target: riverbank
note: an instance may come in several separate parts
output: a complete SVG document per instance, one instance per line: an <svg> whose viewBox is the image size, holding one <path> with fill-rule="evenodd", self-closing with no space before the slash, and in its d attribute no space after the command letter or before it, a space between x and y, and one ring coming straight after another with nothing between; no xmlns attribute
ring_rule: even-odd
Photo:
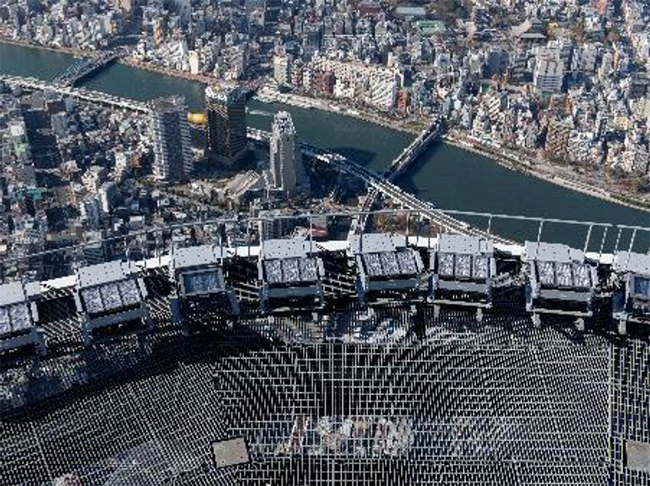
<svg viewBox="0 0 650 486"><path fill-rule="evenodd" d="M176 70L142 62L129 56L119 58L117 62L137 69L158 73L163 75L175 77L191 81L199 82L205 84L212 84L216 83L229 84L235 85L232 83L227 83L224 81L208 75L202 74L193 74L189 72Z"/></svg>
<svg viewBox="0 0 650 486"><path fill-rule="evenodd" d="M269 90L261 89L257 93L255 98L264 103L280 103L304 109L314 109L343 115L355 118L394 130L415 135L418 135L424 127L424 123L421 127L410 125L406 122L379 115L366 112L362 112L328 100L320 99L289 93L281 93Z"/></svg>
<svg viewBox="0 0 650 486"><path fill-rule="evenodd" d="M609 202L650 213L650 204L642 201L636 201L594 186L582 181L571 180L554 173L555 168L547 163L541 164L518 152L513 152L498 146L493 147L452 130L442 137L445 142L462 149L489 158L502 166L529 176L535 177L544 181L561 186L570 190L584 194Z"/></svg>
<svg viewBox="0 0 650 486"><path fill-rule="evenodd" d="M8 37L1 32L0 33L0 42L27 48L43 50L58 53L68 54L77 57L89 57L95 54L95 52L65 47L56 47L48 46L26 42L27 41L18 40Z"/></svg>
<svg viewBox="0 0 650 486"><path fill-rule="evenodd" d="M445 141L463 150L487 157L501 166L564 188L622 206L632 208L650 213L650 203L646 201L638 201L622 193L594 187L588 180L576 181L570 173L569 177L557 175L563 168L544 163L539 163L518 152L513 152L497 146L491 146L462 134L452 133L445 136ZM288 93L280 93L263 89L259 91L258 99L263 102L285 104L308 110L313 109L354 118L399 132L414 135L419 133L425 125L424 121L417 123L398 120L379 114L358 111L334 102ZM174 70L140 62L130 57L124 57L119 62L127 66L193 82L208 84L222 81L208 75L194 75L188 72ZM17 46L77 56L88 56L95 53L92 51L84 51L73 49L37 45L14 39L8 39L0 33L0 42Z"/></svg>

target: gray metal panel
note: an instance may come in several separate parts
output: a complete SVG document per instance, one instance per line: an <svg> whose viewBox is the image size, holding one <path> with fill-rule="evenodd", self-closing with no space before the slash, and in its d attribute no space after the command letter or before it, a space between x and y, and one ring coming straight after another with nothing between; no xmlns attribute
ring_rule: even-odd
<svg viewBox="0 0 650 486"><path fill-rule="evenodd" d="M310 242L303 239L293 238L295 239L275 239L262 241L260 255L262 259L303 258L307 256L310 250Z"/></svg>
<svg viewBox="0 0 650 486"><path fill-rule="evenodd" d="M400 278L389 279L391 280L370 280L368 283L368 291L400 290L408 290L418 288L420 280L416 277Z"/></svg>
<svg viewBox="0 0 650 486"><path fill-rule="evenodd" d="M438 246L438 250L445 253L466 254L472 254L487 253L491 255L493 252L493 242L484 238L478 237L467 236L447 234L443 234L439 236Z"/></svg>
<svg viewBox="0 0 650 486"><path fill-rule="evenodd" d="M630 440L625 443L625 450L627 466L630 469L650 473L650 443L646 443Z"/></svg>
<svg viewBox="0 0 650 486"><path fill-rule="evenodd" d="M5 306L22 302L26 301L26 297L25 292L21 283L19 282L13 282L0 286L0 306Z"/></svg>
<svg viewBox="0 0 650 486"><path fill-rule="evenodd" d="M414 274L420 272L420 261L416 257L416 253L412 250L406 250L408 251L397 252L396 255L399 265L401 274Z"/></svg>
<svg viewBox="0 0 650 486"><path fill-rule="evenodd" d="M282 270L283 280L288 283L296 283L300 281L299 259L295 258L288 258L283 260L282 261Z"/></svg>
<svg viewBox="0 0 650 486"><path fill-rule="evenodd" d="M127 271L131 270L128 265L122 262L116 261L117 262L112 262L84 267L79 270L79 287L83 288L117 281L125 279L128 277Z"/></svg>
<svg viewBox="0 0 650 486"><path fill-rule="evenodd" d="M534 260L560 262L566 263L573 262L584 262L584 254L581 250L570 248L569 246L562 244L540 242L540 243L525 241L525 259L529 261Z"/></svg>
<svg viewBox="0 0 650 486"><path fill-rule="evenodd" d="M361 235L353 235L350 240L350 248L353 254L368 253L394 252L399 248L406 247L406 238L402 235L392 235L385 233L368 233Z"/></svg>
<svg viewBox="0 0 650 486"><path fill-rule="evenodd" d="M316 281L319 275L319 263L317 258L306 258L299 261L301 281L305 282L309 282Z"/></svg>
<svg viewBox="0 0 650 486"><path fill-rule="evenodd" d="M88 320L87 325L89 330L100 328L142 318L146 317L146 309L141 306L138 308L126 311L108 315Z"/></svg>
<svg viewBox="0 0 650 486"><path fill-rule="evenodd" d="M225 291L224 279L221 267L205 267L194 270L185 271L180 274L180 281L183 296L190 296L221 292Z"/></svg>
<svg viewBox="0 0 650 486"><path fill-rule="evenodd" d="M212 443L212 451L217 469L248 463L250 460L246 443L244 438L235 438Z"/></svg>
<svg viewBox="0 0 650 486"><path fill-rule="evenodd" d="M280 288L266 288L266 296L269 298L285 298L283 299L289 298L313 296L317 296L320 295L320 288L318 284L314 285L292 287Z"/></svg>
<svg viewBox="0 0 650 486"><path fill-rule="evenodd" d="M264 267L265 271L266 281L271 284L281 283L283 281L282 270L282 265L281 260L268 260L264 262Z"/></svg>
<svg viewBox="0 0 650 486"><path fill-rule="evenodd" d="M470 292L486 294L489 292L489 287L487 284L481 283L463 281L447 280L438 280L437 284L438 288L445 290L454 291Z"/></svg>
<svg viewBox="0 0 650 486"><path fill-rule="evenodd" d="M30 282L25 284L25 291L28 298L36 298L40 296L41 294L41 283L39 282ZM1 289L0 292L1 294Z"/></svg>
<svg viewBox="0 0 650 486"><path fill-rule="evenodd" d="M32 329L29 333L17 336L11 336L5 337L0 340L0 351L6 351L18 348L24 346L33 345L37 345L42 343L42 338L36 329Z"/></svg>
<svg viewBox="0 0 650 486"><path fill-rule="evenodd" d="M380 254L376 253L370 253L363 255L364 268L367 270L367 274L371 277L379 277L384 275L384 273L381 262Z"/></svg>
<svg viewBox="0 0 650 486"><path fill-rule="evenodd" d="M613 268L617 271L626 272L630 272L643 275L650 275L650 255L621 251L620 251L615 254Z"/></svg>
<svg viewBox="0 0 650 486"><path fill-rule="evenodd" d="M173 265L176 270L180 269L213 264L219 262L222 255L223 250L220 246L205 245L193 247L183 248L175 250L173 256Z"/></svg>
<svg viewBox="0 0 650 486"><path fill-rule="evenodd" d="M583 302L587 302L591 301L592 296L592 292L584 292L568 290L546 289L541 289L539 293L539 298L558 300L570 301Z"/></svg>

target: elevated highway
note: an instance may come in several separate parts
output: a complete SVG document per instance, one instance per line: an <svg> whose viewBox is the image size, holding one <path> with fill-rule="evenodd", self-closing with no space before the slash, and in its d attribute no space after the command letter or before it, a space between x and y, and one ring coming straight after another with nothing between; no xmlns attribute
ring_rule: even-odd
<svg viewBox="0 0 650 486"><path fill-rule="evenodd" d="M439 211L430 203L423 201L403 190L392 182L401 171L418 156L435 137L438 128L426 130L400 156L393 165L394 169L387 178L381 176L343 156L305 143L302 144L302 150L306 155L361 179L369 186L370 192L363 209L371 209L379 195L386 196L397 202L405 209L413 210L431 220L432 224L443 230L464 235L478 235L492 238L495 242L510 243L510 241L471 226ZM12 76L2 76L0 79L9 85L44 91L51 91L85 101L121 109L139 112L146 114L150 112L146 103L118 97L95 91L58 85L35 79ZM247 136L253 140L268 143L271 133L249 127Z"/></svg>
<svg viewBox="0 0 650 486"><path fill-rule="evenodd" d="M509 240L472 227L468 224L443 213L428 202L422 201L415 196L403 190L392 182L349 159L341 155L327 151L303 142L301 150L304 154L315 159L337 168L364 181L370 189L366 205L371 205L371 196L376 198L379 194L389 197L400 204L402 208L414 211L431 220L432 224L443 230L463 235L483 236L499 243L509 244L513 242ZM261 130L249 128L249 138L260 141L268 141L270 134Z"/></svg>

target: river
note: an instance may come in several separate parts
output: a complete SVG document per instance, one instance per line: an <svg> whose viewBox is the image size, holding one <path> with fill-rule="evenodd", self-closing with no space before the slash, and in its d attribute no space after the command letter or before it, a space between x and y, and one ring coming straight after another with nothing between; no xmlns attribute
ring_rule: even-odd
<svg viewBox="0 0 650 486"><path fill-rule="evenodd" d="M399 182L402 187L444 209L635 225L650 227L650 213L611 203L506 169L492 160L441 142L430 148ZM309 143L340 152L377 171L383 171L391 161L412 139L411 135L339 114L297 108L280 104L268 104L253 100L249 104L248 124L256 128L270 129L273 114L282 109L291 113L300 138ZM87 88L141 101L172 94L184 94L190 110L200 110L203 105L203 84L117 64L103 71L83 85ZM65 54L0 43L0 74L9 74L51 80L72 62L72 57ZM546 241L557 241L582 246L587 230L560 224L546 224L542 238ZM504 235L521 240L537 237L537 225L528 223L496 220L491 228ZM595 248L600 242L602 231L595 229L592 234L590 248ZM647 246L650 237L638 234L637 242ZM624 233L619 245L626 247L631 233ZM610 231L606 246L611 248L616 236ZM473 223L477 220L466 218Z"/></svg>

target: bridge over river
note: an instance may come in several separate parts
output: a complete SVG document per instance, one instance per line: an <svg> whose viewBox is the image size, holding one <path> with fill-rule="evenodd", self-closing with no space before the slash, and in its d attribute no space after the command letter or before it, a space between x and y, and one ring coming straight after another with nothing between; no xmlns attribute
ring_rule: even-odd
<svg viewBox="0 0 650 486"><path fill-rule="evenodd" d="M430 220L432 225L442 230L464 235L475 235L488 236L497 242L510 243L507 239L492 235L487 232L473 227L440 211L431 203L424 201L405 191L392 182L398 175L403 173L407 166L413 162L439 134L439 126L437 122L422 132L400 155L393 163L386 176L382 176L343 156L305 143L302 144L302 151L306 155L335 167L364 181L370 189L368 206L380 194L397 202L402 208L411 210ZM51 91L85 101L115 108L148 114L150 109L148 104L99 92L50 83L32 78L26 78L14 76L0 76L0 80L11 86L20 86L24 88L43 91ZM267 144L271 133L257 129L249 128L248 133L249 138ZM353 221L354 230L361 223Z"/></svg>
<svg viewBox="0 0 650 486"><path fill-rule="evenodd" d="M56 78L54 82L60 85L74 87L93 74L105 68L117 60L120 56L119 52L111 50L112 51L102 51L95 55L86 58L80 59L68 67L65 72Z"/></svg>

